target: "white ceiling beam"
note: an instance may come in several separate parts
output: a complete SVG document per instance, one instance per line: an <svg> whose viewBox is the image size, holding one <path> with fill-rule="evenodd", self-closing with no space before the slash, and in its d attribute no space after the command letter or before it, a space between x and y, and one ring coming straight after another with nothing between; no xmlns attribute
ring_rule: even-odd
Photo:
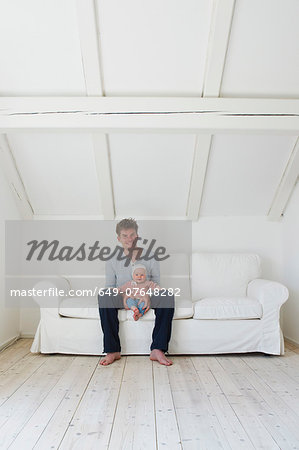
<svg viewBox="0 0 299 450"><path fill-rule="evenodd" d="M244 133L298 134L299 126L299 99L251 99L229 98L196 98L129 97L49 97L45 98L37 97L0 97L0 132L10 131L43 130L57 130L116 132L131 132L135 131L144 132L206 132L212 134L219 132Z"/></svg>
<svg viewBox="0 0 299 450"><path fill-rule="evenodd" d="M78 25L81 50L83 68L85 79L87 96L102 96L104 95L101 71L101 66L97 25L97 19L96 17L94 0L76 0L77 21Z"/></svg>
<svg viewBox="0 0 299 450"><path fill-rule="evenodd" d="M77 17L81 49L82 59L86 88L86 92L88 96L104 96L103 82L101 72L101 60L99 44L99 35L97 25L96 10L94 0L76 0ZM95 165L97 174L101 204L104 219L113 220L115 216L115 211L112 182L109 150L108 143L108 137L103 134L92 134L95 160Z"/></svg>
<svg viewBox="0 0 299 450"><path fill-rule="evenodd" d="M36 220L100 220L104 220L103 215L79 215L81 214L73 215L57 215L49 214L51 215L44 214L39 215L34 215L33 219ZM145 220L163 220L163 221L167 220L184 221L189 220L184 216L139 216L134 214L134 218L138 221ZM114 220L119 221L123 219L123 215L116 215Z"/></svg>
<svg viewBox="0 0 299 450"><path fill-rule="evenodd" d="M111 167L110 153L108 143L108 136L102 133L100 134L93 133L92 136L94 150L95 162L95 166L97 175L99 190L101 201L101 207L104 219L109 220L113 220L115 216L115 204L114 200Z"/></svg>
<svg viewBox="0 0 299 450"><path fill-rule="evenodd" d="M113 220L115 217L115 210L112 180L111 168L109 150L107 141L108 137L104 134L93 134L94 151L100 194L101 196L102 210L105 220Z"/></svg>
<svg viewBox="0 0 299 450"><path fill-rule="evenodd" d="M211 24L210 31L205 74L203 92L203 97L218 97L220 94L221 84L225 63L231 28L235 4L235 0L215 0Z"/></svg>
<svg viewBox="0 0 299 450"><path fill-rule="evenodd" d="M69 214L63 214L59 215L51 214L35 214L33 218L33 220L104 220L104 216L102 215L95 215L77 214L73 215Z"/></svg>
<svg viewBox="0 0 299 450"><path fill-rule="evenodd" d="M214 0L214 5L210 30L205 73L203 91L203 97L218 97L220 94L221 83L225 62L235 4L235 0ZM207 171L212 135L210 134L197 135L190 186L187 210L187 217L191 220L198 220L199 216L204 187L205 177Z"/></svg>
<svg viewBox="0 0 299 450"><path fill-rule="evenodd" d="M202 134L197 136L195 148L194 155L191 179L188 203L187 212L187 218L191 220L198 220L201 202L203 193L203 189L205 178L208 162L212 136L208 134Z"/></svg>
<svg viewBox="0 0 299 450"><path fill-rule="evenodd" d="M32 219L33 215L33 209L30 202L25 188L14 158L5 135L0 135L0 158L1 166L6 177L16 202L18 209L20 212L23 219Z"/></svg>
<svg viewBox="0 0 299 450"><path fill-rule="evenodd" d="M299 137L297 140L289 159L276 192L273 200L272 204L268 213L268 218L271 220L276 221L280 219L284 211L292 193L297 181L299 174Z"/></svg>

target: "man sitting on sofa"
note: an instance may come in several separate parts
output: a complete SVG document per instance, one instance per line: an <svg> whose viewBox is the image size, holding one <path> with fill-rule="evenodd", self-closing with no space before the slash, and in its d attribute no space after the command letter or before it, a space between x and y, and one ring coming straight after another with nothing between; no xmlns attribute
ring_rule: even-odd
<svg viewBox="0 0 299 450"><path fill-rule="evenodd" d="M174 295L169 295L166 290L166 295L146 295L144 299L145 303L144 308L146 313L151 306L155 312L155 323L152 335L152 339L150 359L167 366L172 365L172 361L165 357L165 353L168 349L168 345L171 335L172 320L174 312ZM100 362L101 365L108 365L121 358L121 349L119 335L118 309L128 309L126 302L126 293L115 295L107 290L103 296L98 296L100 320L104 338L104 353L108 353ZM114 288L123 285L131 279L132 267L141 255L138 249L130 251L137 239L138 235L138 226L136 220L131 219L124 219L117 224L116 228L117 238L123 247L124 251L124 255L130 257L130 263L127 267L125 263L128 258L119 260L116 255L111 259L106 262L106 288ZM159 262L154 258L147 260L141 260L146 267L149 279L159 284L160 282L160 275Z"/></svg>

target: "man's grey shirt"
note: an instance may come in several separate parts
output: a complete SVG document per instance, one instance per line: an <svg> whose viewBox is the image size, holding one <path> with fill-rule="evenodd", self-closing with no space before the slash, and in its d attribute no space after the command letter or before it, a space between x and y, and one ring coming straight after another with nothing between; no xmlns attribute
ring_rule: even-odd
<svg viewBox="0 0 299 450"><path fill-rule="evenodd" d="M114 257L106 262L106 281L105 286L106 288L113 287L119 287L132 279L132 270L135 264L142 264L146 267L147 273L147 279L156 283L160 285L160 269L159 262L153 258L147 261L142 259L137 260L132 264L132 260L126 268L125 263L128 259L121 260L117 260L116 254Z"/></svg>

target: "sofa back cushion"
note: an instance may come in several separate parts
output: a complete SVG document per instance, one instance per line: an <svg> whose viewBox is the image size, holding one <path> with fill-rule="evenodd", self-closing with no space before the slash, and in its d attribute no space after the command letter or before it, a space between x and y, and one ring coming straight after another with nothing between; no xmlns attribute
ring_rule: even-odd
<svg viewBox="0 0 299 450"><path fill-rule="evenodd" d="M190 255L186 254L172 253L169 258L164 261L160 261L160 284L162 288L168 289L172 289L171 293L173 292L176 296L177 303L187 299L191 300L190 270Z"/></svg>
<svg viewBox="0 0 299 450"><path fill-rule="evenodd" d="M188 254L178 253L171 253L166 260L160 262L160 270L161 278L164 277L188 277L189 279L190 273L190 257Z"/></svg>
<svg viewBox="0 0 299 450"><path fill-rule="evenodd" d="M93 276L86 276L82 275L82 276L67 275L63 277L65 277L69 283L71 288L72 289L79 292L72 294L77 297L82 296L92 296L91 291L95 291L98 288L105 288L105 275ZM87 292L80 292L85 290Z"/></svg>
<svg viewBox="0 0 299 450"><path fill-rule="evenodd" d="M261 267L259 255L254 254L220 253L193 253L192 258L191 270L192 278L191 284L192 290L192 301L197 301L203 298L210 297L239 297L246 296L247 287L249 282L256 278L261 278Z"/></svg>

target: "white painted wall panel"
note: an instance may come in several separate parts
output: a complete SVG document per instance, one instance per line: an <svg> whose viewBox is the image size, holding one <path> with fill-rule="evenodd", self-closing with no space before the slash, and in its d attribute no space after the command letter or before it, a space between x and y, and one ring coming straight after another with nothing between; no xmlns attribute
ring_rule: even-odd
<svg viewBox="0 0 299 450"><path fill-rule="evenodd" d="M202 217L199 221L192 224L192 246L194 252L235 252L256 253L260 255L262 263L262 276L267 279L282 282L282 252L281 241L282 223L269 221L266 217L246 216L247 217L236 216L232 217Z"/></svg>
<svg viewBox="0 0 299 450"><path fill-rule="evenodd" d="M111 153L112 172L116 211L117 216L155 217L186 216L186 211L195 142L195 135L141 134L110 134L109 138Z"/></svg>
<svg viewBox="0 0 299 450"><path fill-rule="evenodd" d="M236 0L236 4L229 45L221 88L221 95L229 97L281 97L285 98L298 97L299 93L299 28L298 24L299 12L299 0Z"/></svg>
<svg viewBox="0 0 299 450"><path fill-rule="evenodd" d="M90 134L48 133L9 134L8 139L30 200L35 214L59 215L92 214L101 214L98 183L96 174L92 140Z"/></svg>
<svg viewBox="0 0 299 450"><path fill-rule="evenodd" d="M0 0L0 51L1 59L0 82L0 95L4 96L37 95L84 95L86 91L81 59L81 55L76 13L74 0Z"/></svg>
<svg viewBox="0 0 299 450"><path fill-rule="evenodd" d="M154 0L150 1L130 0L97 0L104 85L105 95L201 95L204 75L208 36L210 23L212 0L190 0L183 2L179 0Z"/></svg>
<svg viewBox="0 0 299 450"><path fill-rule="evenodd" d="M240 216L244 215L263 216L267 214L288 159L293 148L296 138L292 136L234 135L217 135L213 137L200 212L201 216L223 216L233 215Z"/></svg>
<svg viewBox="0 0 299 450"><path fill-rule="evenodd" d="M290 292L290 297L286 304L283 307L285 336L290 339L299 344L299 240L298 236L299 224L299 182L297 184L284 213L284 217L282 220L282 237L283 259L283 279Z"/></svg>
<svg viewBox="0 0 299 450"><path fill-rule="evenodd" d="M5 220L21 220L21 215L17 208L14 198L6 178L2 169L0 166L0 244L0 347L19 335L20 327L19 321L20 319L20 312L19 308L9 308L9 298L5 298ZM32 329L35 330L36 326Z"/></svg>

